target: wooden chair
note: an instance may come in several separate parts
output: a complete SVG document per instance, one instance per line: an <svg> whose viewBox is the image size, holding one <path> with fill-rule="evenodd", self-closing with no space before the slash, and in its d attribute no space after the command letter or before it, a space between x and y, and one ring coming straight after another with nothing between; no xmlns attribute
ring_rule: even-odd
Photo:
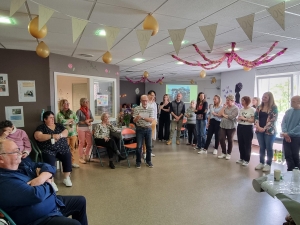
<svg viewBox="0 0 300 225"><path fill-rule="evenodd" d="M122 141L125 151L125 152L127 159L128 167L130 167L130 162L128 157L129 153L133 152L136 153L137 148L137 144L136 142L128 144L124 144L124 139L132 138L136 137L136 131L132 129L128 128L126 128L121 131L122 138L121 142ZM133 153L133 157L134 159L134 155Z"/></svg>
<svg viewBox="0 0 300 225"><path fill-rule="evenodd" d="M0 209L0 224L7 225L16 225L16 224L9 216L6 212L3 211L5 210Z"/></svg>

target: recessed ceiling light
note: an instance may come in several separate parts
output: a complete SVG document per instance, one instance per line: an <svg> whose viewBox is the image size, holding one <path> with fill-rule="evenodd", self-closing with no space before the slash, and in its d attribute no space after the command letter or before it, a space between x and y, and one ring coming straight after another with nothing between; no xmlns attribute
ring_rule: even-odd
<svg viewBox="0 0 300 225"><path fill-rule="evenodd" d="M186 40L185 40L184 40L180 43L182 44L186 44L190 42ZM171 41L167 44L173 44L173 42Z"/></svg>
<svg viewBox="0 0 300 225"><path fill-rule="evenodd" d="M0 17L0 23L7 24L15 24L15 23L14 19L7 17Z"/></svg>
<svg viewBox="0 0 300 225"><path fill-rule="evenodd" d="M95 31L95 35L100 36L106 36L106 31L102 29L101 30L97 30Z"/></svg>
<svg viewBox="0 0 300 225"><path fill-rule="evenodd" d="M181 64L180 65L185 63L181 62L177 62L177 64Z"/></svg>
<svg viewBox="0 0 300 225"><path fill-rule="evenodd" d="M143 61L146 59L138 58L134 58L133 60L138 62Z"/></svg>
<svg viewBox="0 0 300 225"><path fill-rule="evenodd" d="M239 48L234 48L234 51L239 51L241 49ZM225 51L231 52L233 50L230 48Z"/></svg>
<svg viewBox="0 0 300 225"><path fill-rule="evenodd" d="M79 54L80 56L85 57L94 57L94 55L90 54Z"/></svg>

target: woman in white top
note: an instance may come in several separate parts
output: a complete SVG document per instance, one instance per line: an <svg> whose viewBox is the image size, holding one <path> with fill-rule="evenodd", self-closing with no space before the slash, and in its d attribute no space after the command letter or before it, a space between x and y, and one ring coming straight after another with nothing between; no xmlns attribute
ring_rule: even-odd
<svg viewBox="0 0 300 225"><path fill-rule="evenodd" d="M238 123L237 132L238 142L240 154L240 159L235 162L244 166L248 166L250 159L251 154L251 150L253 135L253 127L255 110L254 108L250 106L251 101L250 97L246 96L243 96L241 100L241 105L242 103L243 108L239 110Z"/></svg>

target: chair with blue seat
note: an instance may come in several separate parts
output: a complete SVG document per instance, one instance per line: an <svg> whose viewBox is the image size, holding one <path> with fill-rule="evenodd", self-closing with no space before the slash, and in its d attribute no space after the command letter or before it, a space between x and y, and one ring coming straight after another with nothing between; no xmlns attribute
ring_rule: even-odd
<svg viewBox="0 0 300 225"><path fill-rule="evenodd" d="M3 211L5 210L0 209L0 224L7 225L16 225L16 224L9 216L6 212Z"/></svg>
<svg viewBox="0 0 300 225"><path fill-rule="evenodd" d="M132 129L128 128L126 128L121 131L122 140L121 140L123 144L125 151L125 152L127 159L128 167L130 167L130 162L128 157L129 155L129 153L134 153L133 155L133 159L137 149L137 143L135 142L126 144L125 145L124 140L133 140L136 136L136 131Z"/></svg>

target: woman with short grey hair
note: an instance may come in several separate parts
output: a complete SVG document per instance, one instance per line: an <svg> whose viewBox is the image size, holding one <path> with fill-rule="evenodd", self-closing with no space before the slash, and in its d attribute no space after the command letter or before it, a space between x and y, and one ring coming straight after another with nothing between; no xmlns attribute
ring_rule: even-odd
<svg viewBox="0 0 300 225"><path fill-rule="evenodd" d="M187 145L190 145L195 146L197 143L197 139L196 122L195 106L196 106L195 100L192 100L190 104L190 106L186 111L185 115L187 118L187 124L186 124L188 132L188 141Z"/></svg>

